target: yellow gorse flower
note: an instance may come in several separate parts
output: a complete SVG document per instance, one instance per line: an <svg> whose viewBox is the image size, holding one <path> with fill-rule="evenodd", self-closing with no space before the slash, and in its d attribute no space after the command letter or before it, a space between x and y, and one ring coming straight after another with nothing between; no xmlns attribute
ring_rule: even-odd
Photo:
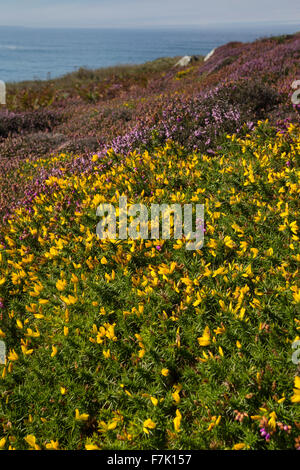
<svg viewBox="0 0 300 470"><path fill-rule="evenodd" d="M206 326L204 330L203 335L200 337L198 337L198 342L200 346L206 346L210 345L211 342L210 331L208 326Z"/></svg>
<svg viewBox="0 0 300 470"><path fill-rule="evenodd" d="M95 444L85 444L85 449L89 451L98 450L100 450L100 448Z"/></svg>
<svg viewBox="0 0 300 470"><path fill-rule="evenodd" d="M233 447L233 450L241 450L245 448L246 446L246 444L244 443L237 443L239 444L235 444Z"/></svg>
<svg viewBox="0 0 300 470"><path fill-rule="evenodd" d="M296 376L294 382L294 387L295 387L293 391L294 393L292 397L291 396L291 401L294 403L300 403L300 377L298 376Z"/></svg>
<svg viewBox="0 0 300 470"><path fill-rule="evenodd" d="M1 440L0 438L0 449L3 449L6 443L6 438L2 438Z"/></svg>
<svg viewBox="0 0 300 470"><path fill-rule="evenodd" d="M51 440L49 444L48 442L46 445L46 449L49 450L59 450L59 442L57 441Z"/></svg>
<svg viewBox="0 0 300 470"><path fill-rule="evenodd" d="M174 425L174 428L175 432L180 432L181 430L180 428L181 424L182 416L179 410L177 408L176 413L176 415L173 421Z"/></svg>
<svg viewBox="0 0 300 470"><path fill-rule="evenodd" d="M37 445L36 441L36 437L33 435L27 435L24 439L32 449L37 450L41 450L41 448Z"/></svg>
<svg viewBox="0 0 300 470"><path fill-rule="evenodd" d="M10 350L8 355L8 359L11 361L17 361L19 357L17 353L16 353L14 349L12 350Z"/></svg>
<svg viewBox="0 0 300 470"><path fill-rule="evenodd" d="M153 430L156 426L156 424L150 419L148 419L144 421L143 426L143 431L147 434L149 434L149 429Z"/></svg>
<svg viewBox="0 0 300 470"><path fill-rule="evenodd" d="M67 281L64 279L59 279L56 283L56 288L60 291L64 291L67 285Z"/></svg>
<svg viewBox="0 0 300 470"><path fill-rule="evenodd" d="M52 345L52 350L51 357L54 357L57 353L58 350L57 350L56 346Z"/></svg>
<svg viewBox="0 0 300 470"><path fill-rule="evenodd" d="M87 421L89 417L89 415L84 413L82 414L81 415L78 409L76 409L75 412L75 420L80 421Z"/></svg>

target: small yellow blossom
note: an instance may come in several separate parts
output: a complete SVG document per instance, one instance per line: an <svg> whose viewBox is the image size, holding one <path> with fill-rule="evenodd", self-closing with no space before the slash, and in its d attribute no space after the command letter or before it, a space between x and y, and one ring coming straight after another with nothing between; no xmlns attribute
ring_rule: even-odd
<svg viewBox="0 0 300 470"><path fill-rule="evenodd" d="M17 361L19 357L17 353L16 353L14 349L12 350L10 350L8 355L8 359L11 361Z"/></svg>
<svg viewBox="0 0 300 470"><path fill-rule="evenodd" d="M56 286L57 290L62 291L64 291L67 285L67 282L64 278L63 280L59 279L56 283Z"/></svg>
<svg viewBox="0 0 300 470"><path fill-rule="evenodd" d="M176 416L173 421L174 425L174 429L176 432L180 432L180 428L182 416L179 410L177 408L176 412Z"/></svg>
<svg viewBox="0 0 300 470"><path fill-rule="evenodd" d="M110 358L111 355L110 350L110 349L106 350L103 350L103 354L106 359Z"/></svg>
<svg viewBox="0 0 300 470"><path fill-rule="evenodd" d="M149 433L148 429L153 429L157 426L156 425L151 419L148 419L144 421L143 426L143 430L146 434L150 434Z"/></svg>
<svg viewBox="0 0 300 470"><path fill-rule="evenodd" d="M0 441L0 449L3 449L5 445L6 441L6 438L2 438Z"/></svg>
<svg viewBox="0 0 300 470"><path fill-rule="evenodd" d="M294 403L300 403L300 376L296 376L294 382L294 386L295 388L293 390L294 394L291 398L291 401Z"/></svg>
<svg viewBox="0 0 300 470"><path fill-rule="evenodd" d="M41 448L37 445L36 441L36 437L33 435L27 435L24 439L29 445L32 449L37 450L41 450Z"/></svg>
<svg viewBox="0 0 300 470"><path fill-rule="evenodd" d="M46 445L46 449L49 450L59 450L59 443L60 442L51 440L49 444L48 442Z"/></svg>
<svg viewBox="0 0 300 470"><path fill-rule="evenodd" d="M158 399L154 397L151 396L150 398L153 405L156 406L157 406L158 402Z"/></svg>
<svg viewBox="0 0 300 470"><path fill-rule="evenodd" d="M76 409L75 412L75 420L80 421L87 421L89 417L89 415L84 413L82 414L81 415L78 409Z"/></svg>
<svg viewBox="0 0 300 470"><path fill-rule="evenodd" d="M85 447L86 450L91 451L96 450L100 450L100 448L95 444L86 444Z"/></svg>
<svg viewBox="0 0 300 470"><path fill-rule="evenodd" d="M207 346L211 343L210 336L210 331L208 326L206 326L204 330L204 332L202 336L198 338L198 342L200 346Z"/></svg>
<svg viewBox="0 0 300 470"><path fill-rule="evenodd" d="M246 444L244 443L237 443L239 444L235 444L233 447L233 450L241 450L245 448L246 446Z"/></svg>
<svg viewBox="0 0 300 470"><path fill-rule="evenodd" d="M57 350L56 346L52 345L52 350L51 357L54 357L57 353L58 350Z"/></svg>

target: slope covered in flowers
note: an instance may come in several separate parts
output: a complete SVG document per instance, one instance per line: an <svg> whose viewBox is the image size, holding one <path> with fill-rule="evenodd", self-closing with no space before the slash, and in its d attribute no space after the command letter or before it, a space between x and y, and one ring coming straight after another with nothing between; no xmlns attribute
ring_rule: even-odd
<svg viewBox="0 0 300 470"><path fill-rule="evenodd" d="M170 138L188 148L214 152L223 133L235 133L246 124L250 130L256 121L268 118L280 128L285 119L297 120L296 107L291 104L292 84L299 76L300 33L293 35L259 40L249 44L231 43L217 49L207 62L200 60L181 70L173 66L177 59L161 59L149 64L129 67L119 67L95 71L81 70L56 80L7 85L7 110L0 112L0 215L6 219L15 206L42 190L45 174L39 174L34 166L34 160L43 158L48 159L50 154L75 153L83 156L113 147L115 151L125 153L150 144L154 136L157 144L164 145L165 139ZM30 165L23 166L25 160L30 160ZM81 171L84 165L77 159ZM12 176L17 175L12 184Z"/></svg>
<svg viewBox="0 0 300 470"><path fill-rule="evenodd" d="M122 153L112 150L76 159L67 153L30 163L45 173L42 190L19 208L3 228L0 249L1 338L8 345L8 357L0 372L0 447L19 449L291 449L300 447L299 370L291 360L293 342L299 338L300 320L299 247L300 127L290 124L285 131L279 132L267 122L255 122L251 131L245 125L239 136L235 133L223 136L212 152L199 151L169 140L161 145L154 134L146 149ZM184 240L98 240L95 233L97 221L96 209L102 201L117 204L120 195L127 196L128 203L194 203L205 204L205 241L201 251L186 251Z"/></svg>

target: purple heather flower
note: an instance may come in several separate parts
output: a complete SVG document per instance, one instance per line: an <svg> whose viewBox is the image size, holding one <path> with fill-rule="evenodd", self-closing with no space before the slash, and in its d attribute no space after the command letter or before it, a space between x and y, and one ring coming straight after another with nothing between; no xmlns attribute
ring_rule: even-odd
<svg viewBox="0 0 300 470"><path fill-rule="evenodd" d="M264 437L268 434L267 433L264 427L260 429L260 434L261 432L262 437Z"/></svg>

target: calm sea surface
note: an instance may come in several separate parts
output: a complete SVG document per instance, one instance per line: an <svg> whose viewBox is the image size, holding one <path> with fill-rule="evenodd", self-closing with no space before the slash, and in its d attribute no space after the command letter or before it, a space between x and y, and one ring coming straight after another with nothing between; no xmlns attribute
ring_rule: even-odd
<svg viewBox="0 0 300 470"><path fill-rule="evenodd" d="M214 48L231 41L249 42L261 37L282 34L293 33L300 29L297 25L264 24L256 25L247 24L242 26L235 25L195 27L188 29L178 29L174 28L162 29L90 29L37 29L14 27L0 27L0 80L8 82L25 80L53 78L75 70L80 67L97 68L120 64L138 64L161 57L206 54Z"/></svg>

